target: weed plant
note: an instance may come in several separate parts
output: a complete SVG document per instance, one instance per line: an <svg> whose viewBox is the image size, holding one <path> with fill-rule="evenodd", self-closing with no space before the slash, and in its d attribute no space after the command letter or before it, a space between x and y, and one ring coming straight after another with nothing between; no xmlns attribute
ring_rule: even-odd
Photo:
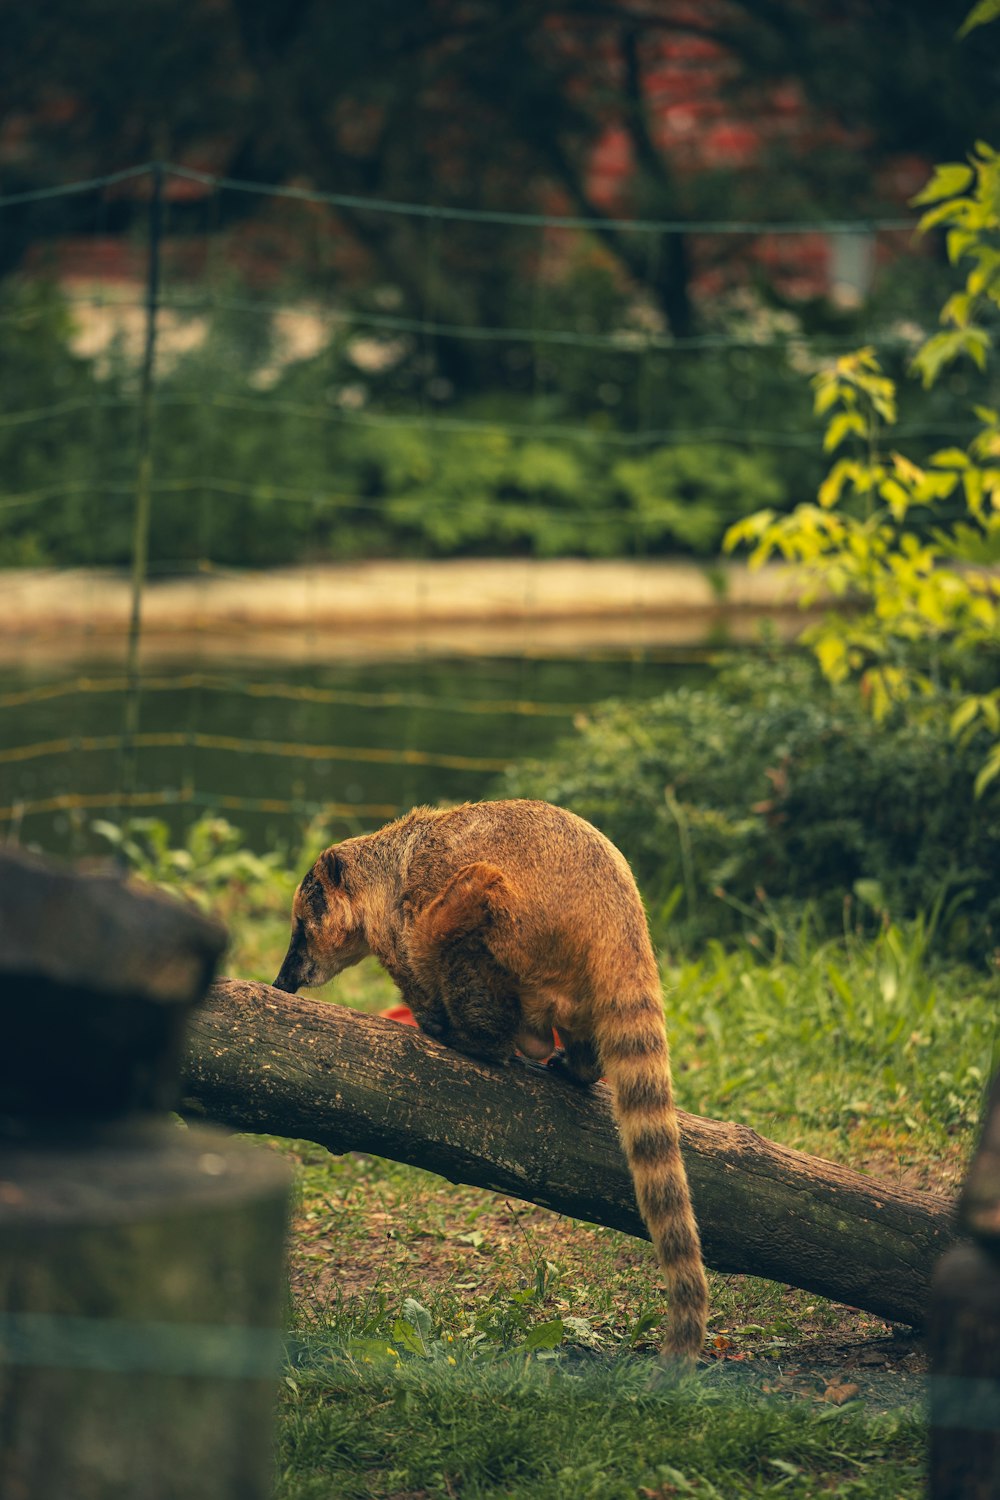
<svg viewBox="0 0 1000 1500"><path fill-rule="evenodd" d="M848 930L840 940L817 940L807 911L795 930L775 928L733 948L714 940L697 956L676 958L665 969L666 1008L687 1106L702 1114L733 1114L798 1145L828 1141L835 1154L852 1155L852 1135L859 1130L920 1135L926 1149L946 1150L946 1136L975 1124L983 1089L998 1061L997 980L986 972L935 962L927 952L932 924L920 917L902 925L888 924L870 938Z"/></svg>

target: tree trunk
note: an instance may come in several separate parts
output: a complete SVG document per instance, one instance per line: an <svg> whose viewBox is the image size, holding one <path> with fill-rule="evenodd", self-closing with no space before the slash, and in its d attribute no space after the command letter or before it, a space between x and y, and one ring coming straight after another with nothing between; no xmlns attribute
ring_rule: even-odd
<svg viewBox="0 0 1000 1500"><path fill-rule="evenodd" d="M505 1068L476 1063L395 1022L284 994L262 984L222 979L193 1019L184 1082L183 1112L245 1130L312 1140L337 1153L357 1149L423 1167L454 1181L503 1192L579 1218L645 1237L603 1084L589 1092L516 1059ZM769 1277L916 1327L924 1323L932 1267L955 1237L951 1204L939 1198L897 1189L840 1166L770 1142L745 1126L680 1113L683 1147L707 1263L716 1270Z"/></svg>

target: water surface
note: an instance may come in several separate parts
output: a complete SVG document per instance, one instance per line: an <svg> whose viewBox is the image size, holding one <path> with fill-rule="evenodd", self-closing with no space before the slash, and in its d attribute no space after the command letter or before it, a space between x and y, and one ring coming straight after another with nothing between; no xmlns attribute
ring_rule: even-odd
<svg viewBox="0 0 1000 1500"><path fill-rule="evenodd" d="M306 665L199 658L151 664L144 675L133 766L123 760L124 680L121 671L103 662L7 666L0 673L0 838L6 833L52 851L80 853L99 846L90 829L94 818L118 818L122 787L133 787L133 814L163 817L176 837L202 811L219 811L241 829L252 848L297 847L310 818L320 815L331 840L376 825L412 805L488 796L501 768L520 757L545 753L573 729L574 714L605 698L645 699L673 686L706 679L712 671L707 654L645 649L581 654L455 657L417 656L405 660L313 662Z"/></svg>

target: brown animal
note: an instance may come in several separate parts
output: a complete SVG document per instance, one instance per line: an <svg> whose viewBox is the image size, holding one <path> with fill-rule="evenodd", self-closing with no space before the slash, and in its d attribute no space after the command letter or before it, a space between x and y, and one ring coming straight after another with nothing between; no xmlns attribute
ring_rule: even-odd
<svg viewBox="0 0 1000 1500"><path fill-rule="evenodd" d="M288 992L318 985L372 953L387 968L424 1032L469 1055L504 1063L516 1048L531 1059L550 1057L555 1026L564 1045L558 1063L573 1080L588 1085L604 1074L611 1086L615 1114L642 1214L671 1294L671 1320L663 1355L694 1359L703 1345L708 1296L700 1245L681 1154L658 972L639 893L625 858L596 828L569 812L544 802L516 800L468 804L444 811L420 807L374 833L351 838L324 851L300 884L294 898L291 942L274 985Z"/></svg>

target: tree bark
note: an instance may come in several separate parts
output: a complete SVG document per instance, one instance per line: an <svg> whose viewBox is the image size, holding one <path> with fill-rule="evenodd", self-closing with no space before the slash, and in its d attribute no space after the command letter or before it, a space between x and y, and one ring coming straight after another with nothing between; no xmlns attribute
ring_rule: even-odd
<svg viewBox="0 0 1000 1500"><path fill-rule="evenodd" d="M284 994L262 984L222 979L192 1021L183 1090L183 1112L244 1130L312 1140L337 1153L358 1149L423 1167L454 1181L503 1192L571 1216L646 1237L603 1086L587 1091L516 1059L504 1068L474 1062L395 1022ZM708 1266L778 1280L912 1326L924 1325L933 1264L955 1238L952 1205L944 1199L894 1188L841 1166L768 1141L749 1128L680 1113L683 1149Z"/></svg>

